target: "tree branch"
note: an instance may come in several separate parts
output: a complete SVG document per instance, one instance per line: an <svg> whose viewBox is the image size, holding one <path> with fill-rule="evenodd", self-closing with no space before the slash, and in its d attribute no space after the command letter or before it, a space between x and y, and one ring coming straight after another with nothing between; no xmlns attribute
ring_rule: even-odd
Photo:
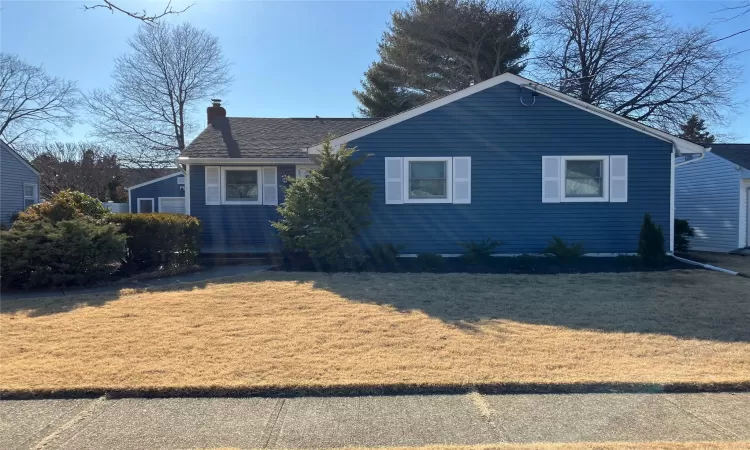
<svg viewBox="0 0 750 450"><path fill-rule="evenodd" d="M127 10L121 7L109 0L101 0L102 3L91 5L84 5L84 10L97 9L103 8L108 10L112 13L117 12L124 14L130 17L141 21L145 23L152 24L156 22L160 19L168 15L175 15L183 13L193 6L192 4L180 10L174 10L171 4L171 0L167 4L164 10L158 14L149 15L146 10L139 12Z"/></svg>

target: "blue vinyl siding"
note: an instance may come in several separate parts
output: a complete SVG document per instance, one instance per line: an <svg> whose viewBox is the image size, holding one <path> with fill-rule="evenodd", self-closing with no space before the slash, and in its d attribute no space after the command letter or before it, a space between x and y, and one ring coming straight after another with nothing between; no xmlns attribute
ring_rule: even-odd
<svg viewBox="0 0 750 450"><path fill-rule="evenodd" d="M39 188L39 176L21 161L17 158L7 149L3 143L0 143L0 223L9 224L12 216L16 213L24 210L24 183L31 183L36 184Z"/></svg>
<svg viewBox="0 0 750 450"><path fill-rule="evenodd" d="M177 183L178 178L185 176L181 173L159 181L137 188L130 190L129 199L132 213L138 213L137 198L153 198L154 212L159 212L158 197L184 197L185 193L183 187L185 186Z"/></svg>
<svg viewBox="0 0 750 450"><path fill-rule="evenodd" d="M740 172L736 165L719 156L708 153L705 158L676 168L675 183L675 218L687 219L696 232L696 236L692 239L692 248L699 250L725 252L737 249L739 245L740 223Z"/></svg>
<svg viewBox="0 0 750 450"><path fill-rule="evenodd" d="M205 166L190 165L190 214L201 220L203 225L202 240L202 249L203 253L226 252L271 252L280 250L281 244L276 232L270 225L271 221L277 220L279 216L275 206L257 205L205 205ZM277 167L277 180L279 191L279 203L283 202L282 183L285 176L295 176L295 165L282 165Z"/></svg>
<svg viewBox="0 0 750 450"><path fill-rule="evenodd" d="M586 251L592 253L624 253L637 251L638 235L644 214L648 211L665 232L665 241L669 243L671 144L599 117L540 94L532 107L524 107L519 101L520 87L509 83L503 83L470 96L350 142L359 152L372 155L357 170L358 175L371 179L377 189L372 204L372 224L360 236L365 247L382 241L405 245L404 253L458 253L462 251L459 242L491 238L505 242L496 251L504 253L540 252L554 235L584 243ZM472 160L472 203L463 205L445 204L417 204L385 205L384 158L409 156L470 156ZM541 203L542 155L629 155L628 203ZM531 101L529 92L524 90L526 104Z"/></svg>

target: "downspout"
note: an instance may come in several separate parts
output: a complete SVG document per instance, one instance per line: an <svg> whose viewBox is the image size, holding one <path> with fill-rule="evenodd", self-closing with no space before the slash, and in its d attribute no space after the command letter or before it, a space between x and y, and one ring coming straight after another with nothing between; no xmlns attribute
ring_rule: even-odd
<svg viewBox="0 0 750 450"><path fill-rule="evenodd" d="M189 165L185 163L185 166L178 162L176 157L175 162L179 169L185 177L185 182L184 186L185 194L185 212L187 215L191 215L190 204L190 179L188 169L189 171Z"/></svg>

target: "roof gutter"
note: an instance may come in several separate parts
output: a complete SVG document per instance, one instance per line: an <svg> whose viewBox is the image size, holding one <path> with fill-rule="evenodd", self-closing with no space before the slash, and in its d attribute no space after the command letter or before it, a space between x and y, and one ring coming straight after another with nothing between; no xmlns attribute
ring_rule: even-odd
<svg viewBox="0 0 750 450"><path fill-rule="evenodd" d="M187 175L187 171L185 170L183 166L184 162L181 163L178 156L176 159L175 157L175 163L181 172L185 175Z"/></svg>
<svg viewBox="0 0 750 450"><path fill-rule="evenodd" d="M697 162L705 158L707 153L711 151L711 147L707 148L706 148L704 152L700 154L699 158L692 159L676 164L675 163L675 168L683 166L692 163Z"/></svg>
<svg viewBox="0 0 750 450"><path fill-rule="evenodd" d="M310 164L314 162L308 157L302 158L201 158L179 157L175 160L177 164L203 164L226 165L247 165L270 164L286 164L290 165L303 164Z"/></svg>

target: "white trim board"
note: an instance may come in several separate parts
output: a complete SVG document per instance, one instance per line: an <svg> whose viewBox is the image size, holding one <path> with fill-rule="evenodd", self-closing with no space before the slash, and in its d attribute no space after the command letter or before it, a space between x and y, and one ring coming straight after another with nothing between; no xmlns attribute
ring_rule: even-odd
<svg viewBox="0 0 750 450"><path fill-rule="evenodd" d="M176 160L178 164L185 164L200 165L204 164L209 165L292 165L316 165L315 161L309 158L216 158L218 157L204 158L178 157Z"/></svg>
<svg viewBox="0 0 750 450"><path fill-rule="evenodd" d="M151 184L157 182L176 176L180 175L184 176L184 173L180 170L176 171L178 172L164 176L142 183L129 187L126 188L128 191Z"/></svg>
<svg viewBox="0 0 750 450"><path fill-rule="evenodd" d="M531 80L509 73L505 73L449 95L432 101L418 107L408 110L354 131L334 138L331 142L332 148L337 148L341 145L404 121L479 92L504 82L509 82L517 85L548 96L557 100L632 129L656 138L673 144L679 153L705 153L705 148L701 146L673 136L669 134L630 120L598 107L586 103ZM323 144L319 144L306 149L310 155L319 154Z"/></svg>

